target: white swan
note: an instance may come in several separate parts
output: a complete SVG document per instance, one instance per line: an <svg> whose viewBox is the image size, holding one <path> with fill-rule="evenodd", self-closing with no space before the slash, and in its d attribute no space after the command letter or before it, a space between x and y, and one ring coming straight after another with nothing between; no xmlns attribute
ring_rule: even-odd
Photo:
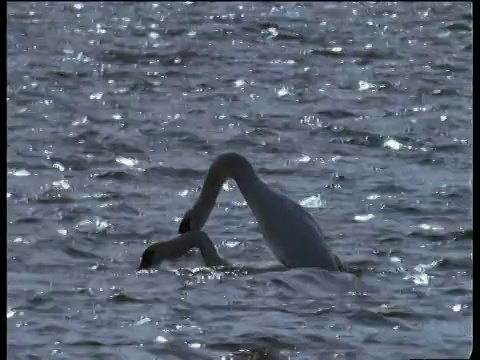
<svg viewBox="0 0 480 360"><path fill-rule="evenodd" d="M170 259L175 259L183 255L191 249L195 247L199 249L207 267L222 266L227 266L228 264L218 254L215 247L207 234L201 231L192 231L178 236L168 241L159 242L148 246L142 255L141 262L138 268L138 270L148 269L156 265L159 265L163 260Z"/></svg>
<svg viewBox="0 0 480 360"><path fill-rule="evenodd" d="M260 229L269 247L276 258L286 267L315 267L335 271L342 268L341 261L330 250L321 229L310 214L301 206L284 195L271 190L256 174L251 164L242 156L236 153L225 153L216 158L210 167L199 197L192 207L185 214L179 226L179 233L184 234L188 232L201 230L205 224L214 206L220 190L225 181L230 178L234 179L257 220Z"/></svg>

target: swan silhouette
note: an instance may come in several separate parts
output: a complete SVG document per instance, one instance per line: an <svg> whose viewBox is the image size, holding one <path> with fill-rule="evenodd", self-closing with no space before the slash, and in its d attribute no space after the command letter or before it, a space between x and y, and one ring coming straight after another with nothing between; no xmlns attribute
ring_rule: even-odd
<svg viewBox="0 0 480 360"><path fill-rule="evenodd" d="M218 259L225 263L218 255L211 241L205 233L200 232L207 220L214 206L222 185L229 179L234 179L258 223L261 232L274 256L286 267L290 268L299 267L315 267L333 271L337 271L343 268L341 261L329 248L324 235L320 227L309 213L301 206L286 196L271 189L258 177L249 161L244 157L236 153L231 152L222 154L215 159L209 169L199 196L192 207L184 215L177 230L184 236L191 232L195 232L191 236L179 237L169 242L171 249L170 254L180 256L191 248L198 245L205 259L205 254L213 254L212 248L216 255L212 259L214 264ZM156 255L156 249L162 250L161 245L150 250Z"/></svg>

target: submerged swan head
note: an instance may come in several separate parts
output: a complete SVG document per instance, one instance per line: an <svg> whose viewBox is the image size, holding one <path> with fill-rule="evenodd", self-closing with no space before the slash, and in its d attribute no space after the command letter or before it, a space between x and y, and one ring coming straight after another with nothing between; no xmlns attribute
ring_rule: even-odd
<svg viewBox="0 0 480 360"><path fill-rule="evenodd" d="M225 263L218 254L212 242L207 234L201 231L193 231L177 236L170 240L152 244L143 252L138 270L144 270L160 264L165 260L170 259L176 259L187 253L191 248L198 247L207 266L215 266L224 265Z"/></svg>
<svg viewBox="0 0 480 360"><path fill-rule="evenodd" d="M231 152L222 154L216 158L210 167L199 197L195 203L184 215L177 231L182 234L192 231L198 231L202 229L206 222L214 205L220 189L227 179L234 178L238 181L239 178L245 178L255 176L253 168L246 158L234 152Z"/></svg>
<svg viewBox="0 0 480 360"><path fill-rule="evenodd" d="M157 264L161 263L164 259L160 259L156 260L156 253L154 249L150 247L146 249L142 255L141 262L137 270L143 270L148 269Z"/></svg>
<svg viewBox="0 0 480 360"><path fill-rule="evenodd" d="M177 258L183 255L196 245L198 238L203 236L201 233L193 232L188 234L177 236L171 240L159 242L149 245L142 255L140 264L138 270L148 269L154 266L161 264L164 260Z"/></svg>

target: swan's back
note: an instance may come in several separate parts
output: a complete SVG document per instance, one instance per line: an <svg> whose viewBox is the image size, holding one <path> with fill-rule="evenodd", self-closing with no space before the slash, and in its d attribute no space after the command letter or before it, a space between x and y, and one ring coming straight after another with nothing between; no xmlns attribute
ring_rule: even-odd
<svg viewBox="0 0 480 360"><path fill-rule="evenodd" d="M306 211L303 207L287 197L270 189L264 184L259 190L258 200L252 208L255 215L259 220L258 223L265 238L274 255L287 267L315 267L324 268L328 270L338 270L337 261L327 245L325 237L321 229L310 213Z"/></svg>

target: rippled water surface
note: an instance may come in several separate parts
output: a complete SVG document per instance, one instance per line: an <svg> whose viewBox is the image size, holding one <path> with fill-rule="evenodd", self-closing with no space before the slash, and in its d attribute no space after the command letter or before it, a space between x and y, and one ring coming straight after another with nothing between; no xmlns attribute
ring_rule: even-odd
<svg viewBox="0 0 480 360"><path fill-rule="evenodd" d="M15 359L404 359L411 357L468 357L471 344L472 306L471 293L472 257L472 15L470 3L369 3L178 2L112 3L10 2L7 7L8 74L7 79L8 143L7 157L8 255L8 358ZM148 242L166 240L176 234L180 217L195 200L209 165L216 156L229 150L244 154L270 186L306 206L327 234L332 249L354 272L337 274L313 269L267 270L275 261L258 231L258 225L233 181L226 184L205 228L222 255L237 266L229 272L204 268L197 252L164 264L149 273L134 271Z"/></svg>

